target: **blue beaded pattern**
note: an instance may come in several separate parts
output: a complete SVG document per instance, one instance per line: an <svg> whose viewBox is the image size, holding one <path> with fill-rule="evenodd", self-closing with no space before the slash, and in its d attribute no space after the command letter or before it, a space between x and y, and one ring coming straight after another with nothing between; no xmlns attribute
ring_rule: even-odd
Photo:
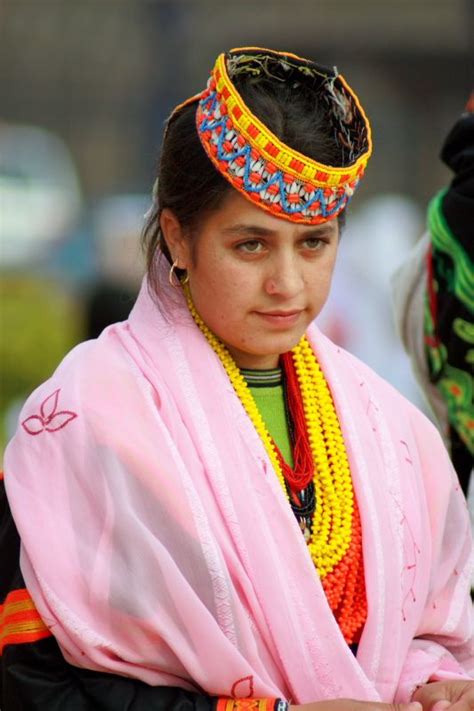
<svg viewBox="0 0 474 711"><path fill-rule="evenodd" d="M295 177L290 184L285 179L283 171L278 169L271 174L266 171L266 162L264 157L252 158L252 146L248 143L240 147L237 140L238 134L226 115L221 115L217 91L212 91L199 102L201 117L198 121L198 130L200 134L209 132L211 136L201 140L209 155L208 144L216 146L215 160L227 163L227 173L231 182L236 178L242 181L242 191L250 194L257 193L270 210L278 203L287 216L300 215L307 220L320 216L322 221L330 219L341 211L348 203L352 196L349 191L336 188L315 188L311 194L305 188L305 183ZM258 184L253 183L250 176L256 173L260 174L262 181ZM292 194L299 194L300 202L294 204L287 198ZM276 184L279 191L268 194L268 188ZM245 163L242 167L236 163L237 158L245 158ZM233 151L226 150L226 143L232 143Z"/></svg>

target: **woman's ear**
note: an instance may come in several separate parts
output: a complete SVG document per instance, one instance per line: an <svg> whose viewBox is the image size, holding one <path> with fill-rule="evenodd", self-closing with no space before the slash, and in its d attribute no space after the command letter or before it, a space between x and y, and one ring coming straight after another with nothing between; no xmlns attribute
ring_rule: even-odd
<svg viewBox="0 0 474 711"><path fill-rule="evenodd" d="M173 212L168 208L164 208L161 213L160 218L160 224L161 230L171 256L174 263L177 259L177 268L186 270L190 264L189 243L185 236L184 231L179 221Z"/></svg>

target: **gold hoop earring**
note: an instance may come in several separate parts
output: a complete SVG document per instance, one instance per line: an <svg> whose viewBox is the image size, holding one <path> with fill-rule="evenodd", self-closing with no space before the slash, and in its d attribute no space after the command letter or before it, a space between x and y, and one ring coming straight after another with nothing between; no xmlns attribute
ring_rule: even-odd
<svg viewBox="0 0 474 711"><path fill-rule="evenodd" d="M174 271L178 266L178 259L175 259L169 271L169 275L168 276L170 285L175 288L187 284L189 280L189 275L187 272L185 277L180 281ZM176 279L173 278L176 277Z"/></svg>
<svg viewBox="0 0 474 711"><path fill-rule="evenodd" d="M178 263L178 259L175 259L170 268L168 277L170 285L175 288L179 285L179 279L177 284L173 277L175 276L174 271L177 267Z"/></svg>

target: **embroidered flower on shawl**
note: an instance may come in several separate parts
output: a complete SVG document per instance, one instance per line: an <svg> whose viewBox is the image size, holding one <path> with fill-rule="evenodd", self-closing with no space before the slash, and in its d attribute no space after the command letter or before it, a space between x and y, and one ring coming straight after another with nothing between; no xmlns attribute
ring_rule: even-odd
<svg viewBox="0 0 474 711"><path fill-rule="evenodd" d="M41 403L39 414L32 415L26 419L21 423L26 432L31 435L37 435L44 431L53 432L60 430L77 417L77 414L69 410L57 410L60 390L58 388Z"/></svg>

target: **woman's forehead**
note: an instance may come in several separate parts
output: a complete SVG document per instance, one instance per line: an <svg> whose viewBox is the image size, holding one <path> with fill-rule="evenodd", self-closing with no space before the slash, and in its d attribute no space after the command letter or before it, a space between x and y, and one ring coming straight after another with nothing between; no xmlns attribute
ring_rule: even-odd
<svg viewBox="0 0 474 711"><path fill-rule="evenodd" d="M271 214L255 205L232 189L225 198L219 208L209 215L203 226L208 226L230 236L267 236L282 234L296 236L310 234L331 234L337 231L337 218L318 225L303 225L289 221Z"/></svg>

